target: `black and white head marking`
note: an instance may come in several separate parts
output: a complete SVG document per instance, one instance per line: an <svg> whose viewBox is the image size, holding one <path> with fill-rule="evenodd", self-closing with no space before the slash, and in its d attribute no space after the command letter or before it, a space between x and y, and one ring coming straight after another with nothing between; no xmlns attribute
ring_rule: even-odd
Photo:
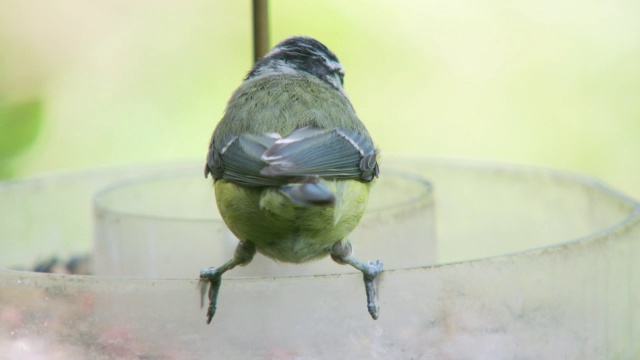
<svg viewBox="0 0 640 360"><path fill-rule="evenodd" d="M327 83L345 95L343 88L344 69L335 55L325 45L314 39L309 37L293 37L282 41L257 62L247 76L245 80L265 75L280 74L295 74L300 72L304 72L313 75Z"/></svg>

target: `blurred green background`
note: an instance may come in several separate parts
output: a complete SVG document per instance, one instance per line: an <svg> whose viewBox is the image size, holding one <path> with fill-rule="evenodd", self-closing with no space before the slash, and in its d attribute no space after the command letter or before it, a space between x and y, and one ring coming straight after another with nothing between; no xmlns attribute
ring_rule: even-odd
<svg viewBox="0 0 640 360"><path fill-rule="evenodd" d="M270 2L271 44L291 35L302 34L319 38L337 54L347 71L345 86L356 109L384 153L407 153L538 165L594 175L636 198L640 198L640 4L637 0L595 1L478 1L464 0L442 1L314 1L274 0ZM250 1L114 0L0 0L0 177L21 177L60 169L93 167L99 165L198 158L204 160L210 136L232 91L239 85L252 63Z"/></svg>

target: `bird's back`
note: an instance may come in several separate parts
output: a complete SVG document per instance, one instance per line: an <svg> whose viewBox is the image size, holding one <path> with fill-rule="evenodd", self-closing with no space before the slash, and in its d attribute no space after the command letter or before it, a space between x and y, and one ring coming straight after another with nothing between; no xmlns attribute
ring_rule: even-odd
<svg viewBox="0 0 640 360"><path fill-rule="evenodd" d="M222 122L234 122L233 130L238 133L246 133L261 134L276 133L284 137L300 127L313 126L326 129L331 128L341 128L347 130L358 130L370 137L364 126L360 121L348 99L340 93L334 90L324 82L310 75L300 73L293 75L268 75L247 80L235 91L230 100L223 118L217 127L213 141L223 142L229 134L225 129L232 128L223 126Z"/></svg>

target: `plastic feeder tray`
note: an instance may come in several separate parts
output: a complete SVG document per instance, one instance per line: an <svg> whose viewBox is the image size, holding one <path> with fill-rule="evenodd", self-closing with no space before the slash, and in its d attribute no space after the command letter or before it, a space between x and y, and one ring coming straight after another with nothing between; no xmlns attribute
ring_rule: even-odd
<svg viewBox="0 0 640 360"><path fill-rule="evenodd" d="M202 164L175 164L95 170L0 183L0 269L0 300L0 358L158 358L162 359L237 358L596 359L640 359L640 204L590 178L564 173L507 166L386 156L378 183L373 188L367 213L350 238L360 260L384 260L386 269L379 279L380 318L374 322L367 313L362 275L327 258L314 263L298 265L276 263L259 255L248 266L230 271L223 278L217 312L211 325L205 325L205 309L201 309L197 278L201 268L218 265L231 258L237 242L218 216L210 180L202 178ZM64 259L91 252L95 263L95 276L47 274L7 269L29 266L54 255Z"/></svg>

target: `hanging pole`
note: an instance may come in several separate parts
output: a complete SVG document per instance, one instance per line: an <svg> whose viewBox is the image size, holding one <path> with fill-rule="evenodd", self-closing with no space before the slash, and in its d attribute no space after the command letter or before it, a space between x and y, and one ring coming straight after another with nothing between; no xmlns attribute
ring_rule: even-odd
<svg viewBox="0 0 640 360"><path fill-rule="evenodd" d="M262 57L268 50L269 43L268 28L268 0L253 0L253 26L254 48L254 61L256 61Z"/></svg>

